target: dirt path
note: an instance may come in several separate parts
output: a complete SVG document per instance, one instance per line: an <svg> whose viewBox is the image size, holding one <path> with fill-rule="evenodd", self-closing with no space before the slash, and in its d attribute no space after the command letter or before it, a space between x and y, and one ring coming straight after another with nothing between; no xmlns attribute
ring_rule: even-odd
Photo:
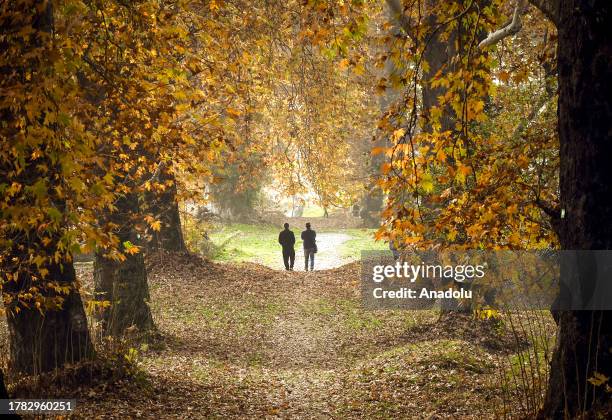
<svg viewBox="0 0 612 420"><path fill-rule="evenodd" d="M317 245L318 251L315 257L315 268L318 270L322 270L336 268L350 262L350 259L342 256L340 252L342 244L353 238L349 235L344 233L320 232L322 233L317 233ZM296 266L300 271L304 266L304 257L303 250L301 249L296 251Z"/></svg>
<svg viewBox="0 0 612 420"><path fill-rule="evenodd" d="M140 347L140 381L122 382L78 395L81 418L171 418L192 419L215 418L296 418L300 419L347 418L366 418L491 417L492 408L501 406L489 383L494 383L491 356L483 349L459 338L435 333L436 314L429 312L382 311L374 312L362 308L359 299L359 269L356 263L338 269L305 273L277 271L253 264L232 265L207 263L188 256L155 262L149 268L154 319L165 341L161 349ZM331 248L348 236L331 234L324 239ZM334 264L333 258L319 263ZM322 246L320 253L326 252L328 246Z"/></svg>

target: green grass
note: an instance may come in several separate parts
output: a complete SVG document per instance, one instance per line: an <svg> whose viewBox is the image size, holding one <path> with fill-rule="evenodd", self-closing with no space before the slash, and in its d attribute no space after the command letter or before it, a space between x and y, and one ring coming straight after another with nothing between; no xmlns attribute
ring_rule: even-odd
<svg viewBox="0 0 612 420"><path fill-rule="evenodd" d="M348 229L341 231L353 237L352 239L345 242L341 247L340 252L342 257L348 257L361 258L361 251L366 250L388 250L388 245L382 241L375 241L374 236L376 229L367 229Z"/></svg>
<svg viewBox="0 0 612 420"><path fill-rule="evenodd" d="M279 229L273 226L238 224L232 224L219 226L208 235L216 248L215 253L212 257L217 261L236 262L250 261L272 266L282 264L282 259L278 242Z"/></svg>
<svg viewBox="0 0 612 420"><path fill-rule="evenodd" d="M211 256L214 260L226 262L257 262L272 267L282 267L281 249L277 242L280 229L273 226L241 224L218 225L208 234L214 245L214 252ZM344 233L350 235L352 239L344 242L338 250L339 256L345 259L359 259L363 250L383 250L388 249L384 242L376 242L373 236L376 229L325 229L318 232L331 232ZM295 249L300 250L303 242L299 238L299 231L294 230L296 237Z"/></svg>

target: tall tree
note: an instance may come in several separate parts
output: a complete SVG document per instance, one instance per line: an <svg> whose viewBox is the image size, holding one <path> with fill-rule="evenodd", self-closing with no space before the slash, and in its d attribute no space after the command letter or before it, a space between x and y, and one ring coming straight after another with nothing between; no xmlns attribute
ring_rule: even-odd
<svg viewBox="0 0 612 420"><path fill-rule="evenodd" d="M609 105L609 99L612 92L612 38L609 28L612 23L612 5L604 1L592 0L588 1L530 0L557 28L558 36L557 48L558 100L557 113L559 144L559 205L544 207L557 234L560 247L566 250L609 250L612 246L612 228L607 221L612 213L612 172L607 158L611 153L612 112ZM610 311L574 311L562 310L554 314L558 323L557 340L551 364L551 371L543 408L538 415L543 418L575 418L603 405L609 398L604 386L597 386L598 374L605 377L612 372L612 315ZM521 30L521 9L526 2L518 1L513 16L506 26L491 34L482 44L489 45ZM577 274L577 281L586 290L592 285L593 279L587 270ZM568 266L562 265L562 276L569 276Z"/></svg>
<svg viewBox="0 0 612 420"><path fill-rule="evenodd" d="M72 161L74 155L87 149L67 140L71 119L64 106L71 103L69 79L65 80L64 91L56 88L63 74L54 67L61 55L52 41L53 13L51 2L26 0L17 2L3 2L0 8L1 53L0 62L1 85L0 114L2 120L0 150L0 189L3 195L0 204L0 257L2 293L7 311L12 367L19 371L33 373L52 370L68 362L76 362L93 354L86 318L77 284L70 251L74 240L69 230L74 214L68 197L81 197L79 181L74 178L76 166Z"/></svg>
<svg viewBox="0 0 612 420"><path fill-rule="evenodd" d="M106 334L117 336L122 335L126 329L133 326L142 332L147 332L154 327L153 320L149 304L150 299L146 268L143 254L140 249L142 242L139 234L135 227L134 219L141 213L138 204L138 196L133 192L127 192L124 197L119 197L116 203L116 211L105 214L104 222L115 227L114 234L118 242L109 249L100 249L96 254L94 265L94 279L96 299L100 301L111 303L108 309L102 312L100 317ZM114 253L113 250L121 250L120 254Z"/></svg>
<svg viewBox="0 0 612 420"><path fill-rule="evenodd" d="M609 104L612 93L612 4L604 0L557 0L549 2L537 2L544 12L557 22L558 34L558 82L559 86L558 123L560 146L560 208L558 234L562 250L612 250L612 224L608 222L612 216L612 167L609 162L612 151L612 109ZM609 376L612 372L612 311L562 311L558 319L558 342L553 356L551 374L542 416L553 418L574 418L609 399L603 386L596 387L588 381L598 372ZM593 279L585 277L578 280L586 287Z"/></svg>

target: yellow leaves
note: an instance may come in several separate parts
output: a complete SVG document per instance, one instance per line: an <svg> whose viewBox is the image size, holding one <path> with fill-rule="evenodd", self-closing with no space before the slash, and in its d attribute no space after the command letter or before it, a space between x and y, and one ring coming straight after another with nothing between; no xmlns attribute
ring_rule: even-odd
<svg viewBox="0 0 612 420"><path fill-rule="evenodd" d="M394 131L391 137L393 141L397 143L401 138L405 135L406 131L404 128L400 128L395 130Z"/></svg>
<svg viewBox="0 0 612 420"><path fill-rule="evenodd" d="M161 221L157 220L152 216L147 214L144 218L144 219L151 228L154 231L159 232L161 228Z"/></svg>
<svg viewBox="0 0 612 420"><path fill-rule="evenodd" d="M607 383L609 379L610 378L601 373L597 372L593 372L593 376L588 379L588 382L597 387Z"/></svg>
<svg viewBox="0 0 612 420"><path fill-rule="evenodd" d="M434 188L434 181L432 177L429 173L426 173L421 176L419 183L420 188L426 193L430 193L433 192Z"/></svg>
<svg viewBox="0 0 612 420"><path fill-rule="evenodd" d="M521 242L521 237L519 233L519 232L514 231L508 238L508 242L510 245L517 246L521 245L522 241Z"/></svg>
<svg viewBox="0 0 612 420"><path fill-rule="evenodd" d="M38 267L40 267L46 262L46 258L40 255L36 255L36 256L32 258L32 262Z"/></svg>
<svg viewBox="0 0 612 420"><path fill-rule="evenodd" d="M483 115L484 105L484 101L480 100L470 101L469 100L467 110L467 119L472 120L481 121L485 119L485 116Z"/></svg>
<svg viewBox="0 0 612 420"><path fill-rule="evenodd" d="M364 63L358 63L353 67L353 71L356 75L363 76L365 73L365 68L363 64Z"/></svg>
<svg viewBox="0 0 612 420"><path fill-rule="evenodd" d="M431 80L430 85L433 89L441 87L445 88L449 88L450 86L450 82L448 78L442 77L436 77Z"/></svg>
<svg viewBox="0 0 612 420"><path fill-rule="evenodd" d="M414 236L410 236L403 238L403 240L404 244L409 245L417 244L423 240L423 237L418 235L412 235Z"/></svg>
<svg viewBox="0 0 612 420"><path fill-rule="evenodd" d="M486 307L484 308L475 310L475 314L477 318L482 320L497 319L501 318L501 314L498 310Z"/></svg>
<svg viewBox="0 0 612 420"><path fill-rule="evenodd" d="M21 191L22 187L22 185L21 184L17 182L13 182L6 192L7 195L9 196L13 196L20 191Z"/></svg>

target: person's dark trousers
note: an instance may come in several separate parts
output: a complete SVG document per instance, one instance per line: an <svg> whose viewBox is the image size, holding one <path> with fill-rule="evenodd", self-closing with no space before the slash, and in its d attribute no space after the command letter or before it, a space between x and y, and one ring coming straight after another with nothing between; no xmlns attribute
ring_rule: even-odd
<svg viewBox="0 0 612 420"><path fill-rule="evenodd" d="M295 259L295 250L292 248L283 248L282 252L283 256L283 259L286 270L292 270L294 265Z"/></svg>
<svg viewBox="0 0 612 420"><path fill-rule="evenodd" d="M310 271L314 270L314 263L315 249L313 248L306 248L304 249L305 257L305 271L308 271L308 262L310 258Z"/></svg>

